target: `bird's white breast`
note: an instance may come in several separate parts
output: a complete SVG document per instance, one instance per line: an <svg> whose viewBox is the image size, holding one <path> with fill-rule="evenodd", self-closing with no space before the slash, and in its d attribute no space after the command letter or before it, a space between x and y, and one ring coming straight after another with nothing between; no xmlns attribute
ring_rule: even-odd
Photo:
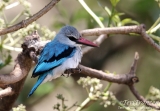
<svg viewBox="0 0 160 111"><path fill-rule="evenodd" d="M66 69L75 68L77 68L78 64L81 62L82 54L81 48L78 46L76 47L76 51L73 57L69 58L64 62L63 63L63 64L53 69L51 74L48 74L44 81L42 82L44 83L48 81L51 81L52 79L56 79L56 78L61 76L64 72Z"/></svg>

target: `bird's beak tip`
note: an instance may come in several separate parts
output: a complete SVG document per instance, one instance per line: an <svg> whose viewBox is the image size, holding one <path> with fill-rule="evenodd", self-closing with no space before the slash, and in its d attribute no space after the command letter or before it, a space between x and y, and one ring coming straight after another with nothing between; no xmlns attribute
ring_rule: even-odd
<svg viewBox="0 0 160 111"><path fill-rule="evenodd" d="M94 47L100 47L98 45L82 37L80 37L77 41L77 43L89 46Z"/></svg>

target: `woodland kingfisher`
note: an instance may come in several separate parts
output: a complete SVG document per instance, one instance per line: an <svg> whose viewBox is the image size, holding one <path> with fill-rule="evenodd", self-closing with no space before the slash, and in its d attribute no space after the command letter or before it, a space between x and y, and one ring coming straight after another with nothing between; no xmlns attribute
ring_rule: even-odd
<svg viewBox="0 0 160 111"><path fill-rule="evenodd" d="M51 80L61 76L67 69L77 68L78 64L81 62L82 54L81 48L81 44L93 47L97 47L97 45L90 41L82 37L80 33L77 30L77 29L71 26L64 26L55 37L51 42L47 43L41 52L41 53L38 59L38 62L35 67L32 74L32 77L36 77L39 76L37 81L31 90L28 96L28 97L31 96L41 83L44 83Z"/></svg>

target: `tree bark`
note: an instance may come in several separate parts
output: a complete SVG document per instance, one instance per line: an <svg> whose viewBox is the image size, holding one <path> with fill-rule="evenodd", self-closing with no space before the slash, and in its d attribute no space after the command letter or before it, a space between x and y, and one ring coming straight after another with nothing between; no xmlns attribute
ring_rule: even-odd
<svg viewBox="0 0 160 111"><path fill-rule="evenodd" d="M30 70L32 65L32 61L30 57L26 55L25 55L22 53L20 53L17 58L16 63L17 61L16 65L20 65L20 69L18 70L21 70L22 74L26 76L25 77L19 81L13 84L6 85L6 87L11 87L12 89L13 94L11 95L10 95L0 98L0 111L10 111L10 110L12 107L14 103L18 97L23 87L23 85L28 74Z"/></svg>

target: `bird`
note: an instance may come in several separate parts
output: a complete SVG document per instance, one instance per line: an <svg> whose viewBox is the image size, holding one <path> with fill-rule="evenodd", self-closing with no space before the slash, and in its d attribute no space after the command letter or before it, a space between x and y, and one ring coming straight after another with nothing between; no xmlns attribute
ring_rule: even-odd
<svg viewBox="0 0 160 111"><path fill-rule="evenodd" d="M65 70L69 69L73 69L78 67L78 66L81 61L82 55L81 45L84 45L94 47L99 47L96 44L82 37L81 35L76 28L72 26L66 25L67 26L63 26L59 32L57 34L52 41L46 44L41 52L40 57L39 55L38 61L33 71L32 76L34 78L38 76L37 82L36 82L31 90L28 95L29 98L35 91L39 86L39 85L48 81L50 81L59 77L63 74L64 74Z"/></svg>

